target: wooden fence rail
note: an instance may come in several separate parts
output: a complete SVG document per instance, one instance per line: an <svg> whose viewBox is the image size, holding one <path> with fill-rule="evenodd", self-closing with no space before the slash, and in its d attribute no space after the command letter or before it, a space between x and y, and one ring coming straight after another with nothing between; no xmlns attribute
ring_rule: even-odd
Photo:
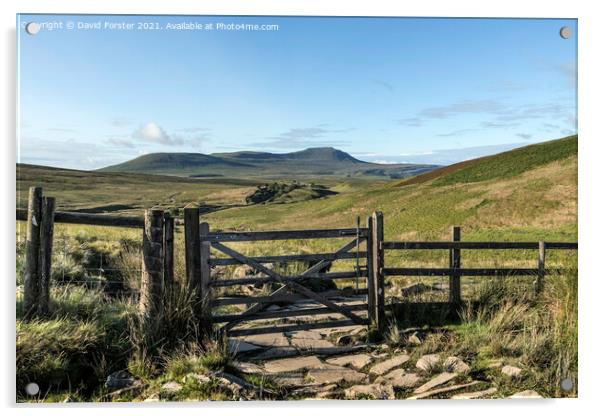
<svg viewBox="0 0 602 416"><path fill-rule="evenodd" d="M546 250L578 250L578 243L566 242L493 242L461 241L461 228L455 225L451 231L451 241L406 241L402 242L388 241L383 241L381 245L384 250L449 250L449 268L382 268L382 276L449 276L449 302L454 305L458 305L462 302L461 293L461 276L495 276L499 277L518 276L536 276L535 287L535 292L540 293L543 289L545 275L551 273L561 273L565 270L558 268L545 268ZM538 250L537 267L531 268L461 268L461 250Z"/></svg>

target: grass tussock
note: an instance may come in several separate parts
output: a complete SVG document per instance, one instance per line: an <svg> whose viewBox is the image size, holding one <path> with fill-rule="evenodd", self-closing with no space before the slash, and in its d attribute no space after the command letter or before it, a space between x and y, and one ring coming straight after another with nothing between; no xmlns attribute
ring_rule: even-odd
<svg viewBox="0 0 602 416"><path fill-rule="evenodd" d="M576 397L578 355L577 344L577 273L575 269L562 274L551 274L546 277L544 291L538 296L534 296L519 286L508 283L503 279L491 280L481 286L476 301L468 304L461 312L461 323L429 334L423 343L414 350L415 358L425 354L438 353L461 356L471 364L473 374L490 380L497 385L502 395L514 393L520 389L533 389L549 397ZM489 367L489 362L498 361L524 369L520 379L512 380ZM563 391L560 386L564 378L570 378L576 386L570 391Z"/></svg>

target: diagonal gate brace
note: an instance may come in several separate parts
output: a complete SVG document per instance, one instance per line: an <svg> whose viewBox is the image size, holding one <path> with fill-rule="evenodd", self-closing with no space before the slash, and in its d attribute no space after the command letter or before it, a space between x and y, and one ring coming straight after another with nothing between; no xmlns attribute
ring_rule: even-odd
<svg viewBox="0 0 602 416"><path fill-rule="evenodd" d="M297 283L290 281L285 284L282 280L282 276L259 263L224 245L218 242L212 242L213 247L222 252L239 261L252 267L257 270L262 272L273 279L286 285L272 293L274 296L287 286L295 291L324 305L334 311L347 317L357 324L363 324L363 319L360 317L324 297ZM302 275L313 273L317 270L320 270L327 266L328 261L321 261L304 272ZM254 306L241 315L241 321L244 320L244 316L248 316L264 308L258 305L266 305L263 303ZM347 250L352 248L358 243L354 240L343 248L350 246ZM240 321L234 321L229 324L236 324ZM223 330L228 330L227 325ZM324 262L325 264L319 265Z"/></svg>

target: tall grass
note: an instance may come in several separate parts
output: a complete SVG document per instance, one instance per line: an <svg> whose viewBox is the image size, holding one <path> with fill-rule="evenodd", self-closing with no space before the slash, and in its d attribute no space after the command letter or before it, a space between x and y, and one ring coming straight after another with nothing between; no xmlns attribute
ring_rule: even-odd
<svg viewBox="0 0 602 416"><path fill-rule="evenodd" d="M578 333L577 318L577 269L571 269L563 273L550 274L546 276L544 292L537 296L532 296L523 290L506 283L501 279L489 282L480 290L480 298L462 312L462 324L457 330L458 337L453 348L466 356L471 356L476 359L505 358L528 370L525 381L551 397L568 396L576 396L576 387L571 391L564 391L560 388L562 379L570 378L576 386L578 376L577 372L578 358L577 338Z"/></svg>

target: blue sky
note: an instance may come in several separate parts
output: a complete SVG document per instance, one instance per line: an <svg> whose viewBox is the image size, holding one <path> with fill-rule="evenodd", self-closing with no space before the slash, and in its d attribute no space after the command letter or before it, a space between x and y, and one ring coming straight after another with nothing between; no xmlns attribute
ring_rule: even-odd
<svg viewBox="0 0 602 416"><path fill-rule="evenodd" d="M241 150L288 152L316 146L334 146L366 161L448 163L576 133L576 80L577 24L576 20L486 19L243 17L18 15L18 162L93 170L151 152L223 152ZM217 30L217 23L277 25L277 30ZM43 26L35 36L24 31L25 23L34 21ZM203 30L178 30L178 23L204 24ZM572 28L573 37L565 40L558 35L562 25ZM111 23L134 23L134 29L109 29ZM156 30L138 30L138 23L152 23ZM85 23L99 24L101 28L77 29Z"/></svg>

